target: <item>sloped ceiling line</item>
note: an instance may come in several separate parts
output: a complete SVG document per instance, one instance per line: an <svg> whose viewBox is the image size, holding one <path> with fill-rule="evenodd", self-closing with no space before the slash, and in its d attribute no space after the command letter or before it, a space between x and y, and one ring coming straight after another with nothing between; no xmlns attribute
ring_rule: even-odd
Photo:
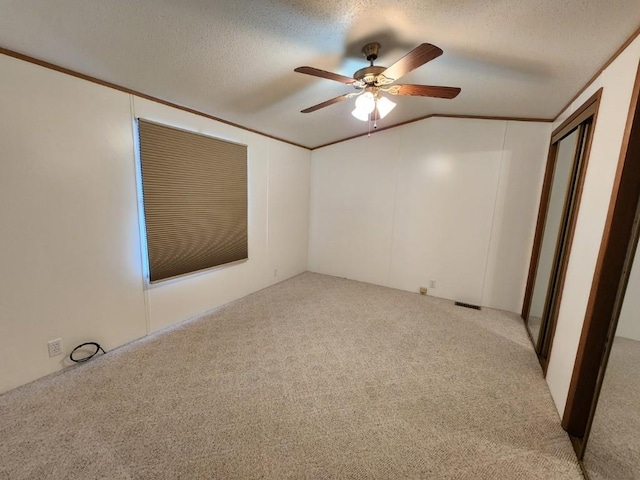
<svg viewBox="0 0 640 480"><path fill-rule="evenodd" d="M40 66L68 75L100 85L133 95L190 113L216 121L238 128L292 145L301 148L309 149L309 147L258 131L197 110L167 101L109 82L72 70L7 49L0 47L0 54L8 56Z"/></svg>
<svg viewBox="0 0 640 480"><path fill-rule="evenodd" d="M463 91L454 99L398 96L398 107L378 125L391 126L433 114L502 117L550 118L640 25L637 0L616 0L612 2L502 0L483 2L428 0L260 0L136 0L103 0L95 3L84 0L0 0L0 44L5 48L170 103L211 115L222 121L298 145L314 147L365 132L368 126L350 115L354 103L342 102L312 113L300 113L305 108L352 91L344 84L298 75L293 69L305 65L349 76L367 64L360 51L365 43L377 40L382 46L376 65L390 66L422 42L441 47L445 54L403 76L402 83L460 87Z"/></svg>
<svg viewBox="0 0 640 480"><path fill-rule="evenodd" d="M172 102L110 82L27 55L0 46L0 54L8 56L97 84L156 102L241 129L298 147L310 150L314 150L364 136L369 133L364 132L342 138L329 142L313 146L305 145L238 124L192 108L176 104ZM460 118L519 121L548 122L556 121L559 117L598 77L640 34L640 26L633 33L578 91L562 108L554 118L536 118L501 116L466 115L439 113L432 113L379 128L375 132L383 131L430 118Z"/></svg>

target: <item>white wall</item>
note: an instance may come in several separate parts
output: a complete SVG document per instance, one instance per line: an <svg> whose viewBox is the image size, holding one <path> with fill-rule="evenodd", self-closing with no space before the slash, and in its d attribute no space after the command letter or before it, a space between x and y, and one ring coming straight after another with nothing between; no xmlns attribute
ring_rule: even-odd
<svg viewBox="0 0 640 480"><path fill-rule="evenodd" d="M636 254L630 274L629 281L625 295L616 332L616 336L622 337L638 341L640 341L640 255Z"/></svg>
<svg viewBox="0 0 640 480"><path fill-rule="evenodd" d="M547 380L558 411L562 414L564 410L587 305L606 218L635 78L640 57L640 36L615 60L555 122L554 128L558 126L602 86L603 90L581 202L557 323L553 347L548 365Z"/></svg>
<svg viewBox="0 0 640 480"><path fill-rule="evenodd" d="M522 303L546 156L551 124L465 119L432 118L313 151L310 225L309 270L414 291L431 280L436 280L436 287L428 292L432 295L518 312Z"/></svg>
<svg viewBox="0 0 640 480"><path fill-rule="evenodd" d="M108 350L302 272L306 270L310 161L309 151L129 95L18 60L0 55L0 219L0 244L0 393L67 366L64 356L48 358L46 341L62 337L66 355L74 345L90 340L98 341ZM146 288L143 281L135 176L133 115L241 142L249 146L249 260L243 264L209 271Z"/></svg>

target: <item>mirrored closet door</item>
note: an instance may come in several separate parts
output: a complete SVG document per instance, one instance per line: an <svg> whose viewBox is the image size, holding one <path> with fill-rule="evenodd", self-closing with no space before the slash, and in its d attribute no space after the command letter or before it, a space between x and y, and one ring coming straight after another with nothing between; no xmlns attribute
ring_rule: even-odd
<svg viewBox="0 0 640 480"><path fill-rule="evenodd" d="M544 370L550 353L558 308L579 206L593 128L601 92L598 92L558 128L553 132L539 209L537 226L522 314L532 341Z"/></svg>
<svg viewBox="0 0 640 480"><path fill-rule="evenodd" d="M581 129L576 129L558 142L557 152L542 238L531 303L527 320L527 325L534 344L538 342L542 328L542 321L547 315L549 291L553 283L553 274L557 267L557 248L562 237L563 228L566 223L567 209L571 187L572 175L576 165L576 154Z"/></svg>

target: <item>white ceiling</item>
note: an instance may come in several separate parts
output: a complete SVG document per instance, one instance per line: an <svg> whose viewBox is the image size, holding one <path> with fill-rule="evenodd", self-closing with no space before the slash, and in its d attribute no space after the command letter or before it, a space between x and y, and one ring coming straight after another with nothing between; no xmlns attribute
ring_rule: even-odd
<svg viewBox="0 0 640 480"><path fill-rule="evenodd" d="M310 148L366 132L367 124L351 117L352 99L309 114L300 113L301 109L354 90L346 85L292 72L295 67L307 65L349 76L367 63L359 52L367 41L379 41L383 48L376 64L388 66L419 44L427 41L442 48L445 54L402 78L402 82L462 87L462 93L454 100L396 97L399 106L380 123L381 128L434 113L539 118L553 118L640 24L640 11L637 0L405 0L399 1L275 0L0 0L0 46L224 119Z"/></svg>

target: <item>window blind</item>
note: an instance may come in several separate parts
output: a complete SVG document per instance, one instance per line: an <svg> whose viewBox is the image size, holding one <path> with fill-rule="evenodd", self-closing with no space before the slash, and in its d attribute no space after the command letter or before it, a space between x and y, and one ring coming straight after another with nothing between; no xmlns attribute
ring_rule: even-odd
<svg viewBox="0 0 640 480"><path fill-rule="evenodd" d="M144 214L150 281L154 282L248 258L247 233L247 147L219 139L162 125L138 118L139 151Z"/></svg>

